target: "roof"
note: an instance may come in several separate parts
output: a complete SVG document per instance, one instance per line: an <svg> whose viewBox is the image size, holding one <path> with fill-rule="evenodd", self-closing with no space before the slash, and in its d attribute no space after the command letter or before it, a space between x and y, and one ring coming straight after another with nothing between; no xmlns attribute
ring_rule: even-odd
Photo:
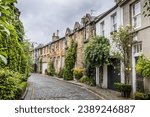
<svg viewBox="0 0 150 117"><path fill-rule="evenodd" d="M39 44L35 49L34 47L35 51L37 49L39 49L43 47L43 44Z"/></svg>
<svg viewBox="0 0 150 117"><path fill-rule="evenodd" d="M118 7L118 4L116 4L116 5L107 11L98 16L97 16L95 21L96 23L102 19L103 18L114 10Z"/></svg>
<svg viewBox="0 0 150 117"><path fill-rule="evenodd" d="M63 38L59 38L59 39L52 42L50 43L52 44L58 41L65 39L65 37L61 37Z"/></svg>

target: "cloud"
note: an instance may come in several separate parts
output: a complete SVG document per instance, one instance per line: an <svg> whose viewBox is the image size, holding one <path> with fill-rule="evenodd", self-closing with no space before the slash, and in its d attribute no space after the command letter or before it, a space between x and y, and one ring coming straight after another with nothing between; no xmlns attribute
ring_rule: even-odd
<svg viewBox="0 0 150 117"><path fill-rule="evenodd" d="M56 32L57 29L60 30L60 35L61 37L64 36L65 31L67 27L73 28L75 21L80 21L81 19L86 13L90 13L90 10L95 10L94 15L98 15L103 12L107 10L113 6L114 4L115 3L111 0L105 0L105 4L104 5L104 1L100 0L18 0L18 2L17 7L20 9L21 13L21 19L24 25L26 34L26 38L30 39L33 42L43 43L45 44L51 41L51 37L54 32Z"/></svg>

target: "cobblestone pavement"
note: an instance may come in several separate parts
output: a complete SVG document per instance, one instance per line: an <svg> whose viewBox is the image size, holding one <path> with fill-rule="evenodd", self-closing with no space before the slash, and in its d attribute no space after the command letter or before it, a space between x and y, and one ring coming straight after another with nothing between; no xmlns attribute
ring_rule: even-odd
<svg viewBox="0 0 150 117"><path fill-rule="evenodd" d="M70 84L63 81L58 80L53 78L51 78L47 76L36 74L32 74L28 81L29 83L28 91L25 97L25 100L98 100L101 98L96 95L88 91L84 88L80 87L76 85Z"/></svg>

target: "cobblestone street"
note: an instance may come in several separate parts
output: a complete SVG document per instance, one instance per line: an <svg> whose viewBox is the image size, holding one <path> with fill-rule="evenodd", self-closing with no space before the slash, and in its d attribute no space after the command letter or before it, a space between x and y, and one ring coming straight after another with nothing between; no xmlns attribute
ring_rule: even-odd
<svg viewBox="0 0 150 117"><path fill-rule="evenodd" d="M66 83L67 82L56 80L58 79L51 78L47 76L36 74L32 74L28 81L29 83L28 91L26 97L25 95L25 100L96 100L100 99L99 97L83 88L72 84Z"/></svg>

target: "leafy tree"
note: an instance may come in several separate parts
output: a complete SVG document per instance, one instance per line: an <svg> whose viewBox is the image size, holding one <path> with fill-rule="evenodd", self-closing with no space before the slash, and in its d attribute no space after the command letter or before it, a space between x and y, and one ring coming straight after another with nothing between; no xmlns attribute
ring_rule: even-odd
<svg viewBox="0 0 150 117"><path fill-rule="evenodd" d="M65 61L64 74L64 79L68 80L72 80L73 78L73 70L76 60L76 55L77 43L76 43L73 41L72 40L71 45L68 49L65 57Z"/></svg>
<svg viewBox="0 0 150 117"><path fill-rule="evenodd" d="M110 46L109 41L108 39L102 36L97 36L95 37L89 41L90 42L86 44L84 51L84 61L87 72L92 68L93 68L93 69L97 67L97 68L102 67L105 65L103 64L107 64L109 63L110 53L109 55L110 50ZM89 77L89 75L92 76L90 71L90 75L89 72L88 75Z"/></svg>
<svg viewBox="0 0 150 117"><path fill-rule="evenodd" d="M124 65L125 81L126 84L128 84L130 80L131 63L130 58L131 60L130 56L131 57L132 44L134 35L133 30L134 29L130 26L126 26L126 27L121 26L118 31L119 32L115 32L112 34L112 38L114 42L114 44L115 42L119 50L119 52L114 53L115 58L116 57L119 57Z"/></svg>

